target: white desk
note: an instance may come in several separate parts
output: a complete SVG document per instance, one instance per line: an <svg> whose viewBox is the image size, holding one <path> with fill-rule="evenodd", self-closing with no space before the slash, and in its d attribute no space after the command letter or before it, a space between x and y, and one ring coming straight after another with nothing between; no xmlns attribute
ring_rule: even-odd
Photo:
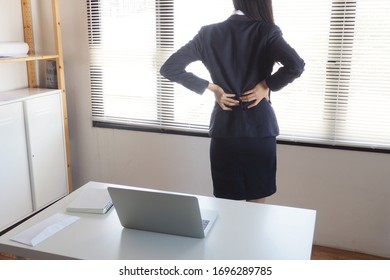
<svg viewBox="0 0 390 280"><path fill-rule="evenodd" d="M199 239L126 229L121 226L114 207L106 215L96 214L87 214L66 212L66 206L72 201L82 188L116 186L112 184L90 182L84 186L0 237L0 252L13 254L18 256L35 259L81 259L96 260L135 259L139 260L156 259L166 259L170 260L181 259L187 260L194 259L200 260L205 259L225 259L236 260L264 259L269 260L310 259L315 225L316 212L311 210L269 205L264 205L198 196L201 208L216 209L219 213L219 217L208 235L205 239ZM15 235L48 217L57 213L64 213L82 218L34 247L18 243L9 239Z"/></svg>

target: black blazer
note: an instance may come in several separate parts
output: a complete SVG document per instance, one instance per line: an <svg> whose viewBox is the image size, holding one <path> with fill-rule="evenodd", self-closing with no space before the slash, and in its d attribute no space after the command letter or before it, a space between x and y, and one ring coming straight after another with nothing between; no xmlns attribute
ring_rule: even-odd
<svg viewBox="0 0 390 280"><path fill-rule="evenodd" d="M277 26L259 21L254 21L243 15L233 15L225 21L220 23L202 27L198 34L188 43L172 55L161 68L160 73L168 79L178 83L197 93L202 94L210 82L184 70L191 62L201 60L210 73L212 82L223 88L225 92L237 94L237 98L260 82L265 79L270 90L275 91L279 90L301 75L305 64L293 48L283 39L281 30ZM271 105L265 98L256 106L247 110L248 104L242 103L241 106L233 107L233 111L223 111L217 103L215 103L210 122L210 136L218 138L241 137L259 137L276 136L280 133L275 114ZM281 64L279 70L272 75L273 67L276 62Z"/></svg>

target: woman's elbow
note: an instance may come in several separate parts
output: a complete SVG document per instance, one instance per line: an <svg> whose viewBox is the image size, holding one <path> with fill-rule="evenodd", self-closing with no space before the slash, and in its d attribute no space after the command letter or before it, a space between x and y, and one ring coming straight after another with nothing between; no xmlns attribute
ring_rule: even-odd
<svg viewBox="0 0 390 280"><path fill-rule="evenodd" d="M167 64L163 64L160 68L160 72L159 70L160 75L167 78L167 75L170 75L167 73L169 73L167 68L166 65Z"/></svg>
<svg viewBox="0 0 390 280"><path fill-rule="evenodd" d="M297 78L301 76L305 69L305 64L304 60L300 59L302 60L297 61L292 69L292 72L296 77Z"/></svg>

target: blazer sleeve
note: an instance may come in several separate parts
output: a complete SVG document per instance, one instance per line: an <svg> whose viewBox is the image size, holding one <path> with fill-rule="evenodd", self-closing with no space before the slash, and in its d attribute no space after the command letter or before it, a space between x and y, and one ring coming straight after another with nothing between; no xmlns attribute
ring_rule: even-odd
<svg viewBox="0 0 390 280"><path fill-rule="evenodd" d="M293 81L297 78L303 73L305 64L304 60L300 57L296 51L283 39L282 33L279 27L275 26L270 33L268 42L269 42L268 48L269 52L268 55L274 62L278 62L282 65L274 74L267 78L266 77L266 82L269 88L273 91L277 91L281 89Z"/></svg>
<svg viewBox="0 0 390 280"><path fill-rule="evenodd" d="M172 54L160 69L160 74L169 80L178 83L191 90L201 95L207 88L210 82L197 76L190 72L186 72L186 67L191 63L202 59L202 49L201 36L200 31L192 40L182 47L176 52Z"/></svg>

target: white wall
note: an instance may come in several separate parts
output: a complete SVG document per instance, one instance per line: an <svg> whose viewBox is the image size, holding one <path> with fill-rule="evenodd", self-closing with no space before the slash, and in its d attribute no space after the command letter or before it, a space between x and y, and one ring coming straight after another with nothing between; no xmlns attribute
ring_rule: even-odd
<svg viewBox="0 0 390 280"><path fill-rule="evenodd" d="M21 12L21 6L19 1L0 0L0 42L4 42L13 41L19 42L23 41L23 26ZM0 63L0 92L12 89L24 87L27 85L27 77L25 69L26 69L25 63L18 63L6 64Z"/></svg>
<svg viewBox="0 0 390 280"><path fill-rule="evenodd" d="M61 0L61 10L65 58L65 68L70 128L72 166L74 186L78 187L91 180L155 188L207 195L212 195L212 187L208 154L209 138L201 138L95 128L91 126L87 28L85 1L75 0ZM315 238L317 244L390 257L390 155L370 153L278 145L278 193L269 200L270 203L315 209L318 211Z"/></svg>

